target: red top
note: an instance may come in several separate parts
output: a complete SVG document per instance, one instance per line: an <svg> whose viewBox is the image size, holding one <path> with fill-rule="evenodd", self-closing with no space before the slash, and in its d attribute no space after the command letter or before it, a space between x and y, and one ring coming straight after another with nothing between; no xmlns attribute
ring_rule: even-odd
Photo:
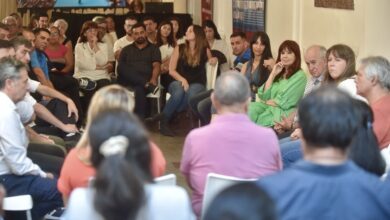
<svg viewBox="0 0 390 220"><path fill-rule="evenodd" d="M87 187L91 177L95 176L96 170L90 165L88 165L81 161L78 155L78 152L87 155L89 154L89 148L81 149L77 149L73 148L66 157L62 168L60 176L58 180L57 187L64 197L69 197L71 192L76 188L83 187ZM153 176L156 177L162 176L165 173L166 163L164 156L158 146L152 142L150 142L151 152L151 171ZM86 152L80 152L80 150L84 150Z"/></svg>
<svg viewBox="0 0 390 220"><path fill-rule="evenodd" d="M379 143L380 149L382 149L388 147L390 143L390 95L386 95L388 96L383 97L370 105L373 111L374 117L373 127L375 135L376 135Z"/></svg>

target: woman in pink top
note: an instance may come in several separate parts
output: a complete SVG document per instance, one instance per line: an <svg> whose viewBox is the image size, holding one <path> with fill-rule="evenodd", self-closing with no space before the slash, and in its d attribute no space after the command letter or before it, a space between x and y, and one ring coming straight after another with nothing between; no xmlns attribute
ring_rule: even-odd
<svg viewBox="0 0 390 220"><path fill-rule="evenodd" d="M61 44L60 39L60 30L56 27L53 26L49 28L50 34L50 36L48 41L48 45L45 51L52 65L50 68L51 68L50 72L57 72L63 74L72 74L74 70L74 63L72 51L68 49L65 45Z"/></svg>
<svg viewBox="0 0 390 220"><path fill-rule="evenodd" d="M99 113L108 109L119 108L124 109L129 112L133 110L134 106L134 98L126 89L118 85L111 85L101 89L96 92L91 101L91 106L88 112L86 129L76 147L70 151L65 160L61 172L57 185L59 191L62 193L65 205L72 190L79 187L86 187L91 177L95 176L95 171L90 162L90 149L89 142L87 137L90 126L90 123ZM157 177L163 175L165 171L166 161L161 151L154 143L150 141L151 153L151 171L154 177Z"/></svg>

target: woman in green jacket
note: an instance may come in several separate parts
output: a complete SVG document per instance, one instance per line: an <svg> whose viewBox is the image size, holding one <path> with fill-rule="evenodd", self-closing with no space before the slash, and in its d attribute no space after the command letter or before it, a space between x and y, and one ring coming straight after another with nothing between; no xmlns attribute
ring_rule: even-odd
<svg viewBox="0 0 390 220"><path fill-rule="evenodd" d="M268 127L272 127L276 121L280 121L283 117L287 117L291 111L295 109L299 100L300 100L303 95L307 80L306 75L301 68L301 57L299 45L295 42L290 40L286 40L279 47L276 63L268 79L264 85L259 88L257 93L259 100L250 104L248 112L251 120L260 125Z"/></svg>

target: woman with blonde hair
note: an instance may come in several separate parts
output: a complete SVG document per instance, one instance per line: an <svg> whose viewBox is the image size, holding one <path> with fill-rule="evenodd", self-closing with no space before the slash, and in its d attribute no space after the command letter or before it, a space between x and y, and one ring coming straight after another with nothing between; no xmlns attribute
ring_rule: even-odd
<svg viewBox="0 0 390 220"><path fill-rule="evenodd" d="M91 167L90 159L91 151L88 139L88 135L90 128L90 124L99 113L111 109L119 108L131 112L134 108L134 97L124 88L118 85L111 85L101 89L96 92L91 101L91 105L87 117L87 123L85 131L74 149L70 151L65 160L62 168L57 187L62 194L65 204L72 190L78 187L85 187L88 185L90 178L95 175L95 168ZM151 172L154 177L164 175L166 162L164 157L161 151L153 142L149 141L151 149Z"/></svg>
<svg viewBox="0 0 390 220"><path fill-rule="evenodd" d="M181 187L174 185L167 185L155 184L153 180L153 176L150 171L151 157L151 149L148 140L148 134L135 115L121 109L109 109L111 110L100 112L92 121L88 136L91 148L91 162L93 167L97 170L96 177L89 187L81 189L79 188L73 191L70 197L69 204L63 219L67 220L90 219L99 219L111 220L115 219L138 220L156 220L161 219L190 220L195 220L191 207L187 192Z"/></svg>
<svg viewBox="0 0 390 220"><path fill-rule="evenodd" d="M252 121L253 121L257 124L267 127L272 127L276 122L281 121L282 117L287 117L296 107L299 101L303 95L306 83L307 82L306 75L301 68L301 55L299 46L295 41L289 40L285 40L279 47L277 60L267 80L257 91L257 95L260 100L250 103L248 113Z"/></svg>
<svg viewBox="0 0 390 220"><path fill-rule="evenodd" d="M67 30L68 28L68 24L66 20L62 19L57 19L53 24L53 26L58 28L60 33L59 36L59 40L62 45L66 46L71 53L72 55L73 53L73 45L71 39L69 39L66 35Z"/></svg>

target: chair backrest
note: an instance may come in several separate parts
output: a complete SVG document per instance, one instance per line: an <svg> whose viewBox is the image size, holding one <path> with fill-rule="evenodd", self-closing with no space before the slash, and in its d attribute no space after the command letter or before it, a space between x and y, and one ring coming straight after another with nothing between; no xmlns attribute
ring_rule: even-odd
<svg viewBox="0 0 390 220"><path fill-rule="evenodd" d="M381 154L386 163L386 174L390 169L390 144L389 146L381 150Z"/></svg>
<svg viewBox="0 0 390 220"><path fill-rule="evenodd" d="M159 185L176 185L176 175L174 174L170 174L166 175L163 176L159 177L158 177L154 179L155 183Z"/></svg>
<svg viewBox="0 0 390 220"><path fill-rule="evenodd" d="M33 205L33 201L31 196L29 195L18 195L20 196L5 197L3 201L3 210L8 211L26 211L27 217L28 220L32 219L31 218L31 215L30 210L32 209Z"/></svg>
<svg viewBox="0 0 390 220"><path fill-rule="evenodd" d="M206 65L206 70L207 80L206 89L209 90L214 88L216 80L218 69L218 61L214 66L207 62Z"/></svg>
<svg viewBox="0 0 390 220"><path fill-rule="evenodd" d="M203 196L202 211L202 218L200 219L203 219L205 213L212 200L223 190L228 187L237 183L244 182L249 182L258 180L256 179L244 179L230 176L222 175L214 173L208 173L205 188Z"/></svg>

